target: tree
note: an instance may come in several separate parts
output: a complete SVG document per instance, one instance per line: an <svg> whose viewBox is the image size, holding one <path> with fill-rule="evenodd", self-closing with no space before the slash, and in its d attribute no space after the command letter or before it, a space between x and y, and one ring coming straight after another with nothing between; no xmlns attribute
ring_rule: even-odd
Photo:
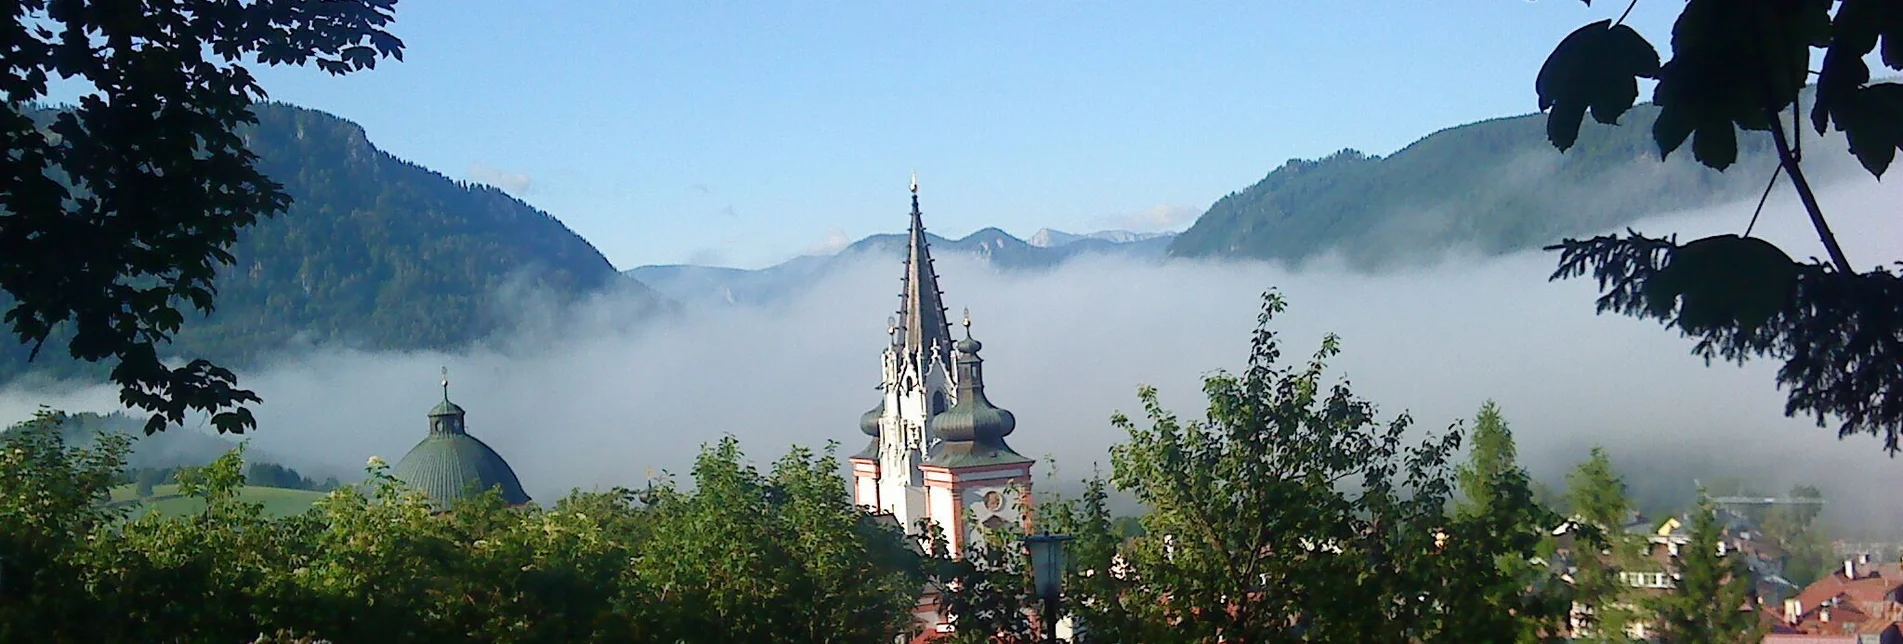
<svg viewBox="0 0 1903 644"><path fill-rule="evenodd" d="M75 606L84 605L85 589L73 582L85 571L75 555L86 548L87 538L120 516L104 504L130 450L130 441L122 435L107 435L91 447L70 447L60 431L66 415L43 408L30 420L0 433L0 641L47 639L44 635L58 632L57 625L73 617Z"/></svg>
<svg viewBox="0 0 1903 644"><path fill-rule="evenodd" d="M1860 433L1878 435L1893 458L1899 451L1899 430L1903 428L1903 335L1903 277L1878 266L1861 274L1841 248L1804 173L1800 95L1810 74L1818 75L1809 124L1820 136L1832 125L1847 136L1851 152L1873 176L1882 177L1903 142L1903 83L1873 83L1865 58L1878 50L1884 66L1903 71L1903 9L1888 0L1689 0L1672 29L1672 58L1662 63L1656 48L1620 19L1589 23L1561 41L1540 70L1536 86L1551 142L1563 152L1572 145L1588 110L1600 124L1614 124L1637 101L1639 78L1657 79L1653 100L1661 108L1652 132L1663 159L1689 140L1696 160L1722 172L1737 158L1738 128L1770 136L1780 162L1764 194L1787 176L1828 255L1828 261L1797 262L1775 245L1745 233L1717 235L1679 244L1675 238L1651 238L1636 232L1563 242L1548 249L1562 251L1554 280L1592 274L1603 291L1597 310L1656 320L1696 340L1694 354L1742 363L1756 356L1783 359L1778 384L1789 388L1786 415L1811 415L1820 427L1836 416L1840 438ZM1823 53L1821 69L1808 70L1813 51Z"/></svg>
<svg viewBox="0 0 1903 644"><path fill-rule="evenodd" d="M1477 516L1488 514L1499 495L1500 487L1508 483L1507 478L1517 472L1523 477L1524 473L1517 466L1515 445L1511 432L1494 401L1489 400L1484 403L1474 419L1472 446L1468 460L1456 469L1456 478L1461 495L1457 509L1460 514Z"/></svg>
<svg viewBox="0 0 1903 644"><path fill-rule="evenodd" d="M1274 291L1265 294L1246 371L1206 376L1207 412L1203 421L1183 421L1159 405L1155 388L1143 387L1138 392L1148 422L1141 426L1119 413L1112 420L1129 438L1112 449L1112 483L1144 504L1143 534L1125 541L1109 534L1109 521L1098 495L1090 494L1068 520L1090 538L1080 537L1076 614L1098 641L1498 641L1512 638L1518 626L1492 606L1484 615L1472 615L1472 587L1498 583L1501 557L1531 557L1532 544L1490 538L1445 514L1453 482L1449 456L1459 447L1459 426L1409 445L1412 421L1405 413L1383 423L1372 403L1355 395L1347 382L1325 383L1327 361L1341 350L1338 337L1328 335L1305 365L1284 365L1280 337L1270 324L1286 305Z"/></svg>
<svg viewBox="0 0 1903 644"><path fill-rule="evenodd" d="M911 612L926 581L920 561L897 526L884 525L852 503L830 450L822 456L797 448L776 463L769 475L746 465L734 438L725 437L699 455L693 470L695 489L689 494L663 485L654 492L642 554L634 559L631 572L637 592L659 600L644 608L644 620L654 632L690 634L695 641L888 642L911 626Z"/></svg>
<svg viewBox="0 0 1903 644"><path fill-rule="evenodd" d="M1131 517L1113 517L1108 502L1111 483L1098 474L1092 474L1081 496L1074 499L1053 497L1040 500L1037 510L1039 528L1074 537L1066 546L1067 569L1064 585L1067 600L1062 610L1072 618L1076 644L1174 641L1179 635L1166 621L1146 620L1147 607L1141 604L1150 598L1142 592L1121 554L1129 537L1142 537L1140 524L1133 530L1122 521Z"/></svg>
<svg viewBox="0 0 1903 644"><path fill-rule="evenodd" d="M1513 437L1495 402L1485 401L1474 421L1473 444L1467 461L1455 469L1460 493L1451 532L1458 536L1447 549L1447 559L1467 568L1461 576L1474 581L1477 592L1453 595L1458 605L1445 612L1465 621L1460 632L1491 635L1490 640L1532 642L1562 631L1570 606L1570 594L1548 566L1529 555L1541 553L1552 527L1561 524L1561 518L1537 501L1528 474L1516 464Z"/></svg>
<svg viewBox="0 0 1903 644"><path fill-rule="evenodd" d="M1765 534L1778 542L1787 553L1783 577L1802 588L1832 572L1837 565L1835 548L1825 526L1818 524L1815 520L1822 508L1819 504L1777 505L1768 510L1760 526ZM1813 486L1799 484L1792 487L1788 495L1795 499L1822 499L1822 491Z"/></svg>
<svg viewBox="0 0 1903 644"><path fill-rule="evenodd" d="M1755 643L1762 638L1754 612L1745 609L1752 604L1752 578L1736 550L1719 554L1723 533L1716 517L1716 508L1701 488L1699 502L1693 514L1690 541L1680 551L1677 561L1678 584L1672 592L1653 601L1653 609L1657 617L1660 641L1669 644L1726 644Z"/></svg>
<svg viewBox="0 0 1903 644"><path fill-rule="evenodd" d="M255 121L249 106L266 95L240 60L268 65L313 63L334 75L372 68L381 57L402 58L402 42L384 29L393 19L395 0L232 2L197 0L157 3L26 0L14 4L0 37L6 43L0 127L0 257L0 287L13 301L2 319L35 356L50 339L81 361L114 361L110 379L121 387L121 402L152 412L144 429L149 434L183 421L188 411L212 412L211 423L221 432L243 432L256 424L243 404L260 400L253 392L237 388L236 375L203 359L172 368L158 354L184 322L184 305L208 314L213 308L216 272L233 260L228 250L240 230L289 206L281 187L255 169L256 159L235 129ZM47 114L36 109L54 76L75 80L95 90L72 108Z"/></svg>
<svg viewBox="0 0 1903 644"><path fill-rule="evenodd" d="M1568 501L1573 513L1574 543L1572 551L1574 601L1581 607L1588 641L1625 641L1624 632L1628 624L1638 617L1619 574L1635 555L1633 539L1622 530L1631 507L1622 481L1603 448L1594 446L1589 459L1568 476Z"/></svg>

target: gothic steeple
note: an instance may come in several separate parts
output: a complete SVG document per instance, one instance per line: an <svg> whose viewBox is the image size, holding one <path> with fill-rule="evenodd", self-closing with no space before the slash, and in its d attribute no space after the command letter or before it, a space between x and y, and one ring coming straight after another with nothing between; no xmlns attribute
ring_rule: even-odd
<svg viewBox="0 0 1903 644"><path fill-rule="evenodd" d="M901 295L902 307L899 313L903 330L903 345L909 355L916 356L925 362L935 355L947 365L951 364L951 335L942 293L939 289L919 206L917 178L915 174L911 183L912 203L905 276Z"/></svg>

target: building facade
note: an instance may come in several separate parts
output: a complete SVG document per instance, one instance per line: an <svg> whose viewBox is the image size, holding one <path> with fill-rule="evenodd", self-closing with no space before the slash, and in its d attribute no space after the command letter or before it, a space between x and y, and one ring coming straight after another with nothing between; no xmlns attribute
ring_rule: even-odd
<svg viewBox="0 0 1903 644"><path fill-rule="evenodd" d="M888 325L888 341L881 355L881 401L861 417L860 429L872 439L865 450L849 458L853 473L853 493L856 504L891 514L913 534L923 534L923 525L939 531L955 556L979 539L979 529L1016 526L1028 532L1032 520L1031 471L1034 460L1015 453L1004 440L1016 429L1014 414L993 404L986 398L981 343L971 337L969 315L963 319L963 339L954 340L920 212L917 181L912 181L910 224L899 309Z"/></svg>

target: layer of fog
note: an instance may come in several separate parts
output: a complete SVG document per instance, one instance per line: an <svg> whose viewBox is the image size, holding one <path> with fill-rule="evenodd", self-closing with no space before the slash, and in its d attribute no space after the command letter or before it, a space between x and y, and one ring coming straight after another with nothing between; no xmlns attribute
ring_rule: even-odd
<svg viewBox="0 0 1903 644"><path fill-rule="evenodd" d="M1297 275L1260 263L1150 263L1084 258L1047 273L1004 274L963 258L941 258L937 266L954 316L968 306L985 353L990 398L1020 419L1009 442L1070 482L1108 463L1107 448L1122 437L1106 420L1114 410L1134 412L1137 385L1157 385L1166 404L1187 417L1200 417L1199 379L1211 370L1240 368L1263 289L1280 288L1292 305L1280 322L1291 356L1305 356L1325 331L1342 335L1345 351L1334 366L1388 415L1408 410L1422 427L1439 428L1470 415L1488 397L1501 403L1520 442L1521 457L1540 478L1558 479L1594 444L1604 444L1647 477L1682 478L1686 494L1696 476L1757 473L1770 491L1799 481L1820 483L1833 500L1832 515L1866 528L1896 529L1903 521L1903 498L1884 492L1903 483L1903 469L1867 435L1844 440L1806 420L1784 418L1772 363L1708 366L1688 353L1690 343L1651 322L1593 314L1594 285L1582 280L1548 283L1552 254L1531 253L1488 260L1456 260L1431 270L1379 277L1313 269ZM394 461L426 433L425 412L439 400L438 368L450 369L452 397L469 411L469 430L509 459L533 497L551 501L575 487L640 486L651 469L685 473L700 445L730 433L762 464L793 446L840 441L842 454L857 451L868 439L855 427L858 416L877 401L878 357L899 288L899 263L869 260L834 272L798 297L770 307L695 309L664 321L632 327L616 324L622 303L609 298L578 311L544 312L544 328L562 339L452 355L314 351L243 375L264 398L252 444L314 471L353 472L372 454ZM1898 188L1864 178L1821 195L1854 261L1866 266L1896 259ZM0 420L17 421L41 403L73 411L116 409L111 389L0 393ZM1694 235L1743 230L1752 203L1651 220L1640 230ZM1794 200L1780 190L1756 231L1801 254L1818 245Z"/></svg>

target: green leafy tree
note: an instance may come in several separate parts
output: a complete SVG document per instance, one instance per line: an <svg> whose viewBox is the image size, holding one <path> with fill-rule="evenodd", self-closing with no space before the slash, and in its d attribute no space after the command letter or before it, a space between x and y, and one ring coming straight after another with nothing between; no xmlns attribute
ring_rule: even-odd
<svg viewBox="0 0 1903 644"><path fill-rule="evenodd" d="M1543 547L1562 518L1537 502L1528 474L1517 463L1513 436L1496 403L1490 400L1482 405L1474 421L1473 444L1467 461L1456 469L1460 497L1450 531L1455 537L1446 548L1447 560L1460 569L1459 578L1472 580L1478 592L1451 595L1448 616L1461 622L1456 631L1497 641L1535 642L1563 631L1572 595L1539 555L1550 557L1550 549Z"/></svg>
<svg viewBox="0 0 1903 644"><path fill-rule="evenodd" d="M632 573L641 593L657 601L648 617L656 632L693 634L692 641L887 642L911 627L911 611L925 582L917 554L911 551L898 527L884 524L851 503L830 450L823 456L797 449L779 461L767 476L745 464L735 440L726 436L701 454L693 470L695 488L690 495L664 485L655 491L643 553L634 560Z"/></svg>
<svg viewBox="0 0 1903 644"><path fill-rule="evenodd" d="M395 0L236 3L198 0L153 4L26 0L12 4L3 34L8 47L0 87L6 99L0 114L0 201L0 289L12 297L4 319L16 336L37 351L52 339L80 361L114 361L111 376L126 404L150 411L147 434L182 421L189 410L207 411L219 431L242 432L255 424L244 403L258 401L257 395L237 387L234 374L201 359L174 368L161 361L159 351L184 323L183 307L212 311L217 270L233 260L228 250L242 228L286 209L289 200L278 185L260 173L237 128L255 121L249 106L265 94L240 59L268 65L313 63L334 75L373 67L381 57L401 57L402 43L383 28L392 21ZM37 120L35 104L48 96L48 80L57 75L93 89L74 108Z"/></svg>
<svg viewBox="0 0 1903 644"><path fill-rule="evenodd" d="M1866 58L1875 52L1889 69L1903 69L1903 10L1890 0L1689 0L1672 28L1670 60L1663 60L1647 39L1618 19L1589 23L1561 41L1541 69L1535 85L1552 144L1564 151L1574 143L1587 111L1601 124L1616 124L1638 99L1638 78L1657 79L1652 98L1660 110L1651 130L1662 159L1689 142L1693 157L1722 172L1738 158L1739 131L1770 138L1779 159L1764 195L1787 176L1828 255L1828 261L1796 262L1779 247L1749 234L1721 234L1684 243L1637 233L1564 240L1555 279L1592 274L1603 290L1598 310L1657 320L1697 340L1695 354L1739 362L1762 356L1784 360L1777 381L1789 390L1785 413L1812 415L1820 427L1835 416L1840 438L1864 432L1879 436L1894 457L1903 419L1903 328L1894 323L1903 313L1903 279L1881 266L1862 273L1843 252L1804 173L1800 93L1811 73L1818 77L1808 125L1820 135L1832 126L1846 134L1851 152L1873 176L1881 177L1903 143L1903 84L1873 82ZM1808 63L1821 52L1821 67L1813 73Z"/></svg>
<svg viewBox="0 0 1903 644"><path fill-rule="evenodd" d="M1204 379L1208 408L1204 421L1184 421L1162 408L1152 387L1138 392L1149 423L1140 426L1119 413L1112 420L1130 439L1112 448L1112 483L1144 504L1143 535L1124 541L1111 535L1100 495L1088 495L1070 512L1069 524L1091 539L1080 539L1077 610L1081 623L1100 641L1487 641L1516 630L1510 623L1469 621L1462 595L1498 579L1500 556L1532 556L1531 544L1516 554L1512 540L1469 539L1445 512L1452 488L1451 453L1459 447L1458 428L1411 445L1403 442L1412 422L1405 414L1381 423L1372 402L1356 397L1346 382L1324 383L1327 360L1339 352L1339 339L1329 335L1305 365L1283 365L1281 342L1270 323L1286 306L1281 296L1265 293L1246 371L1239 375L1219 372Z"/></svg>
<svg viewBox="0 0 1903 644"><path fill-rule="evenodd" d="M1718 553L1724 532L1716 517L1716 508L1701 488L1698 506L1693 513L1690 540L1680 551L1677 561L1678 582L1674 591L1653 602L1661 642L1669 644L1754 644L1762 639L1755 613L1744 608L1751 605L1752 579L1738 552Z"/></svg>
<svg viewBox="0 0 1903 644"><path fill-rule="evenodd" d="M1837 563L1835 549L1827 527L1815 521L1823 506L1811 504L1776 505L1766 511L1760 526L1764 533L1782 545L1787 555L1784 567L1784 577L1801 588L1834 571ZM1788 495L1795 499L1823 499L1821 490L1813 486L1800 484L1792 487Z"/></svg>
<svg viewBox="0 0 1903 644"><path fill-rule="evenodd" d="M959 556L954 557L943 531L929 520L922 520L917 527L929 558L931 588L938 594L941 616L946 617L955 629L947 644L1030 644L1042 638L1031 616L1042 612L1042 605L1034 596L1029 566L1021 534L980 528L981 540L966 547Z"/></svg>
<svg viewBox="0 0 1903 644"><path fill-rule="evenodd" d="M84 616L85 588L72 582L84 575L80 556L89 538L120 517L104 505L130 445L125 436L107 436L88 448L68 445L60 432L65 414L43 408L30 420L0 433L0 641L45 640L44 634L57 633L59 624Z"/></svg>
<svg viewBox="0 0 1903 644"><path fill-rule="evenodd" d="M1072 535L1073 540L1066 544L1067 567L1064 585L1066 600L1063 611L1072 619L1076 643L1147 641L1171 641L1169 629L1164 625L1145 622L1140 611L1125 602L1144 600L1140 594L1131 592L1132 579L1123 574L1119 556L1127 539L1140 536L1141 526L1133 530L1120 524L1125 517L1113 517L1109 507L1109 483L1098 473L1086 481L1083 493L1077 498L1050 497L1040 500L1037 510L1038 528L1055 533Z"/></svg>

